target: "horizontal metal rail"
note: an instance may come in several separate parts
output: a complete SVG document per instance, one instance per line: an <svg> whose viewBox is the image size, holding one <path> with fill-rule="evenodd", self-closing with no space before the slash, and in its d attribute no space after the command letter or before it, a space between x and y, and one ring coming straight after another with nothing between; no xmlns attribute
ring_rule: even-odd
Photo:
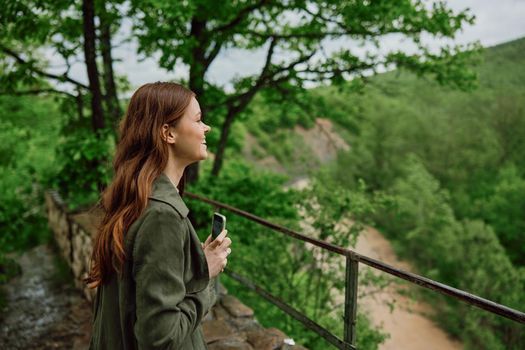
<svg viewBox="0 0 525 350"><path fill-rule="evenodd" d="M278 307L299 321L309 329L314 331L336 347L342 349L348 349L352 350L356 349L353 345L340 339L329 331L294 308L248 279L232 271L227 267L224 272L229 276L240 283L258 294L262 297Z"/></svg>
<svg viewBox="0 0 525 350"><path fill-rule="evenodd" d="M442 294L447 295L469 304L520 323L525 323L525 313L494 302L464 291L441 283L419 275L398 269L374 259L362 255L356 254L359 261L372 267L403 279L412 283L438 292Z"/></svg>
<svg viewBox="0 0 525 350"><path fill-rule="evenodd" d="M258 223L264 226L292 237L344 256L351 257L367 265L425 288L433 290L445 295L447 295L466 303L499 315L520 323L525 324L525 313L463 291L421 276L416 274L401 270L377 260L371 258L357 253L351 250L334 245L330 243L306 236L287 228L268 221L250 213L228 205L193 193L185 192L184 195L229 211Z"/></svg>

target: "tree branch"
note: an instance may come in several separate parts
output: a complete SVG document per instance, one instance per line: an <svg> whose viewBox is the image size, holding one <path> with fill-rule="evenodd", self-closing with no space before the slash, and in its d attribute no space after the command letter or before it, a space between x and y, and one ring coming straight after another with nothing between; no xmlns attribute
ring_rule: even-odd
<svg viewBox="0 0 525 350"><path fill-rule="evenodd" d="M349 35L349 32L330 31L324 32L307 32L290 34L268 33L264 33L253 30L244 30L241 34L247 34L262 38L269 38L274 37L274 38L287 40L288 39L296 39L300 38L313 39L317 39L332 36L341 37L339 36Z"/></svg>
<svg viewBox="0 0 525 350"><path fill-rule="evenodd" d="M273 56L274 50L277 43L277 39L273 36L270 41L270 43L266 57L265 63L258 79L256 85L260 83L266 76L267 75L270 68L272 56Z"/></svg>
<svg viewBox="0 0 525 350"><path fill-rule="evenodd" d="M66 91L59 90L48 88L50 89L34 89L30 90L10 91L0 91L0 95L12 95L16 96L29 95L37 95L43 93L54 93L68 95L66 96L74 98L78 97Z"/></svg>
<svg viewBox="0 0 525 350"><path fill-rule="evenodd" d="M237 105L240 106L251 98L249 97L254 94L258 91L265 80L271 65L271 61L277 41L278 39L272 38L268 49L264 65L258 78L257 79L255 84L245 92L241 94L234 95L225 100L223 104L227 106L228 109L232 108L237 101Z"/></svg>
<svg viewBox="0 0 525 350"><path fill-rule="evenodd" d="M377 30L354 30L342 27L340 31L319 31L311 32L289 33L259 32L259 31L247 29L242 31L240 34L246 34L261 38L268 38L273 37L286 40L291 39L322 39L326 37L358 36L361 37L375 37L390 34L403 34L408 35L421 33L422 29L384 28Z"/></svg>
<svg viewBox="0 0 525 350"><path fill-rule="evenodd" d="M327 17L326 17L321 14L321 10L316 13L313 12L307 9L307 7L304 7L303 10L309 14L314 18L319 18L326 22L335 24L336 25L340 28L346 31L347 29L344 24L334 19Z"/></svg>
<svg viewBox="0 0 525 350"><path fill-rule="evenodd" d="M53 79L63 82L68 82L73 84L84 89L90 89L86 85L67 76L66 74L62 75L56 75L51 73L45 72L37 68L31 67L31 71L39 75ZM21 57L15 52L8 48L2 44L0 44L0 49L7 54L12 57L20 64L27 64L28 62Z"/></svg>
<svg viewBox="0 0 525 350"><path fill-rule="evenodd" d="M207 30L207 34L208 33L220 34L228 31L232 29L236 26L250 14L253 10L260 8L266 4L269 0L262 0L257 3L247 7L241 10L233 20L221 26ZM216 57L220 51L225 40L216 40L214 45L212 49L208 55L205 59L204 64L204 69L206 70Z"/></svg>
<svg viewBox="0 0 525 350"><path fill-rule="evenodd" d="M300 56L298 59L283 67L273 70L270 74L271 59L277 42L277 38L272 38L263 68L257 79L255 84L243 93L230 96L220 103L207 107L211 110L220 106L225 106L229 109L235 104L242 106L245 101L249 101L254 94L263 87L278 84L289 79L290 74L277 78L275 77L280 73L291 70L296 66L301 63L307 62L314 55L316 51L313 51L309 54Z"/></svg>
<svg viewBox="0 0 525 350"><path fill-rule="evenodd" d="M311 54L301 56L295 61L292 62L287 66L282 67L274 72L273 76L277 75L277 74L285 71L289 71L296 67L298 64L307 62L316 52L315 50L310 53Z"/></svg>
<svg viewBox="0 0 525 350"><path fill-rule="evenodd" d="M205 72L216 57L220 51L224 42L225 41L215 41L215 45L214 46L210 52L205 58L204 65Z"/></svg>
<svg viewBox="0 0 525 350"><path fill-rule="evenodd" d="M265 5L269 1L267 0L262 0L250 6L248 6L240 11L234 19L228 23L223 25L216 28L211 29L209 32L213 33L224 32L229 30L233 28L237 25L244 19L254 10L260 8Z"/></svg>
<svg viewBox="0 0 525 350"><path fill-rule="evenodd" d="M361 64L352 66L353 67L342 68L328 69L308 68L301 70L297 71L297 73L315 74L319 76L323 76L324 79L328 79L324 76L331 75L331 77L345 73L354 73L369 69L374 69L379 63L369 63L361 62Z"/></svg>

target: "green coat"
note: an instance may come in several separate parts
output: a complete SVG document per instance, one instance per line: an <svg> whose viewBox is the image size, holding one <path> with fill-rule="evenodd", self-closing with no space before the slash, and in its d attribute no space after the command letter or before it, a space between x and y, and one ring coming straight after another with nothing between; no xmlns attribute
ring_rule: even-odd
<svg viewBox="0 0 525 350"><path fill-rule="evenodd" d="M131 226L125 237L126 260L121 279L116 275L107 283L98 288L94 303L93 332L89 349L117 350L122 349L207 349L202 331L201 320L215 302L214 284L209 277L206 259L199 240L187 216L189 211L176 189L166 175L162 174L155 180L146 210Z"/></svg>

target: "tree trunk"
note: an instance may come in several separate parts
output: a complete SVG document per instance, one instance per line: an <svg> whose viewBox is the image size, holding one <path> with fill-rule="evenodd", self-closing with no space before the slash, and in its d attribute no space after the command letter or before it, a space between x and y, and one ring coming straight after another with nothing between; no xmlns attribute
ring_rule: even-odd
<svg viewBox="0 0 525 350"><path fill-rule="evenodd" d="M81 91L80 88L77 87L77 94L75 98L77 113L79 120L82 120L84 116L84 109L83 96Z"/></svg>
<svg viewBox="0 0 525 350"><path fill-rule="evenodd" d="M266 81L269 76L269 68L276 43L275 39L271 40L267 55L265 64L261 73L254 86L253 86L244 93L238 96L235 101L228 105L228 108L225 120L222 127L219 143L212 170L212 176L218 176L222 167L225 150L230 129L236 116L246 109L248 105L252 100L257 92L267 83Z"/></svg>
<svg viewBox="0 0 525 350"><path fill-rule="evenodd" d="M113 61L111 51L112 48L111 43L111 21L105 7L105 2L101 4L100 27L100 47L103 60L103 78L105 90L104 99L107 111L111 117L111 121L115 135L118 130L118 124L122 115L122 111L119 103L114 76L113 65Z"/></svg>
<svg viewBox="0 0 525 350"><path fill-rule="evenodd" d="M202 65L198 63L194 63L190 68L190 72L189 87L196 95L196 97L199 101L201 106L201 119L204 123L206 115L205 101L203 81L204 81L204 75L202 69ZM198 180L199 164L200 163L196 162L187 167L186 172L186 181L189 183L194 183ZM199 71L199 74L195 73Z"/></svg>
<svg viewBox="0 0 525 350"><path fill-rule="evenodd" d="M92 120L92 126L95 133L97 133L105 127L102 104L102 96L100 86L98 71L96 63L96 53L95 38L96 38L94 21L95 13L93 0L83 0L82 5L83 16L84 46L85 61L89 80L89 87L91 94Z"/></svg>
<svg viewBox="0 0 525 350"><path fill-rule="evenodd" d="M93 0L83 0L82 4L84 40L84 51L89 83L89 89L91 93L92 127L97 137L101 137L101 132L105 127L102 103L102 97L99 79L99 75L96 63L96 37L94 21L95 13ZM90 169L97 169L101 163L101 159L95 159L89 162ZM97 180L98 191L103 191L104 185L101 179Z"/></svg>
<svg viewBox="0 0 525 350"><path fill-rule="evenodd" d="M247 93L239 97L239 101L235 104L229 106L221 131L219 143L215 157L212 170L212 176L218 176L222 166L227 141L231 127L236 116L246 109L246 108L253 98L258 90L257 87L261 86L259 83L256 87Z"/></svg>
<svg viewBox="0 0 525 350"><path fill-rule="evenodd" d="M221 134L214 161L212 171L212 176L218 176L220 171L222 167L223 159L227 141L229 134L230 129L236 114L232 109L229 109L224 122L221 130Z"/></svg>
<svg viewBox="0 0 525 350"><path fill-rule="evenodd" d="M205 119L205 113L206 109L202 106L207 102L204 95L205 55L205 45L202 45L206 22L193 18L191 25L191 33L192 37L196 38L201 44L194 47L192 51L192 64L190 65L189 80L189 88L196 94L196 98L200 101L201 107L201 118L204 123ZM199 163L194 163L186 168L186 181L189 183L195 183L198 179L199 167Z"/></svg>

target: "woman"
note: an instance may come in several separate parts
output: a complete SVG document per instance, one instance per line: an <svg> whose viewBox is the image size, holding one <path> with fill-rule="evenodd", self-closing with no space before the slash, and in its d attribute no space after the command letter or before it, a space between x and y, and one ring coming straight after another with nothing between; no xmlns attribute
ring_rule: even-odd
<svg viewBox="0 0 525 350"><path fill-rule="evenodd" d="M126 115L120 126L120 139L116 150L113 181L103 194L101 202L105 214L94 242L90 274L86 282L90 288L98 287L94 305L93 332L89 349L206 349L200 322L214 302L212 279L225 268L231 242L225 229L213 242L210 236L202 246L188 218L188 209L178 193L184 190L183 174L187 165L207 158L205 135L211 128L200 120L200 108L193 92L178 84L157 82L140 87L131 98Z"/></svg>

